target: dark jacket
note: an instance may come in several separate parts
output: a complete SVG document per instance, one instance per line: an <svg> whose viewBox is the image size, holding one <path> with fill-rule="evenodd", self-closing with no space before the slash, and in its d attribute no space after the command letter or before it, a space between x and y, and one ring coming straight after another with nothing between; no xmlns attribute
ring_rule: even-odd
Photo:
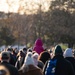
<svg viewBox="0 0 75 75"><path fill-rule="evenodd" d="M73 64L74 71L75 73L75 61L74 57L67 57L64 59L66 59L71 62L72 66Z"/></svg>
<svg viewBox="0 0 75 75"><path fill-rule="evenodd" d="M55 75L74 75L74 71L73 67L71 63L65 59L64 58L62 55L58 55L54 56L55 57L51 60L57 59L56 67L55 71ZM43 69L44 75L45 75L45 71L48 63L46 61L46 63Z"/></svg>
<svg viewBox="0 0 75 75"><path fill-rule="evenodd" d="M14 66L15 66L16 60L17 60L15 56L14 55L10 53L10 59L9 63Z"/></svg>
<svg viewBox="0 0 75 75"><path fill-rule="evenodd" d="M20 69L19 71L19 75L43 75L43 72L38 68L32 65L29 65L27 68L26 66Z"/></svg>
<svg viewBox="0 0 75 75"><path fill-rule="evenodd" d="M44 63L42 61L38 60L38 65L37 66L41 69L43 69L44 65Z"/></svg>
<svg viewBox="0 0 75 75"><path fill-rule="evenodd" d="M11 75L19 75L18 72L18 71L14 66L9 63L4 61L5 62L1 62L0 65L0 66L4 66L5 67L9 70L10 74Z"/></svg>
<svg viewBox="0 0 75 75"><path fill-rule="evenodd" d="M22 57L21 60L17 60L16 65L15 63L15 67L19 70L22 66L24 62L24 59L26 58Z"/></svg>

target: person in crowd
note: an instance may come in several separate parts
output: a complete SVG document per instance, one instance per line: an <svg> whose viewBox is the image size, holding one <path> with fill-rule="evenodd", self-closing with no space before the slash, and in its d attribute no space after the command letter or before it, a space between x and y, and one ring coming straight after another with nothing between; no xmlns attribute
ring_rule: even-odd
<svg viewBox="0 0 75 75"><path fill-rule="evenodd" d="M54 51L54 57L46 62L45 67L44 65L43 71L44 75L74 75L74 70L72 64L63 57L63 51L60 45L56 45Z"/></svg>
<svg viewBox="0 0 75 75"><path fill-rule="evenodd" d="M28 48L27 51L28 52L33 52L33 49L32 48Z"/></svg>
<svg viewBox="0 0 75 75"><path fill-rule="evenodd" d="M42 52L41 52L38 58L38 60L42 61L44 64L45 64L47 60L51 59L50 53L48 51L44 51Z"/></svg>
<svg viewBox="0 0 75 75"><path fill-rule="evenodd" d="M33 49L33 51L35 51L39 54L44 51L43 44L42 40L40 38L39 37L35 42Z"/></svg>
<svg viewBox="0 0 75 75"><path fill-rule="evenodd" d="M26 57L27 52L27 48L25 46L22 50Z"/></svg>
<svg viewBox="0 0 75 75"><path fill-rule="evenodd" d="M32 55L34 62L35 66L39 67L42 71L44 64L41 60L38 60L39 54L33 51L32 54L34 55Z"/></svg>
<svg viewBox="0 0 75 75"><path fill-rule="evenodd" d="M10 55L9 52L6 52L4 51L2 52L0 57L1 57L0 69L0 73L2 73L4 70L6 73L6 75L19 75L18 71L14 66L9 63L10 59Z"/></svg>
<svg viewBox="0 0 75 75"><path fill-rule="evenodd" d="M51 49L46 50L50 53L51 58L53 58L53 48Z"/></svg>
<svg viewBox="0 0 75 75"><path fill-rule="evenodd" d="M17 48L13 48L13 56L14 54L17 58L17 55L19 51Z"/></svg>
<svg viewBox="0 0 75 75"><path fill-rule="evenodd" d="M25 58L25 60L23 65L19 70L19 75L43 75L43 72L36 66L35 65L32 57L32 53L30 52L28 52Z"/></svg>
<svg viewBox="0 0 75 75"><path fill-rule="evenodd" d="M64 55L64 58L71 62L73 66L75 72L75 61L74 56L72 50L72 48L67 48L64 52L63 57Z"/></svg>
<svg viewBox="0 0 75 75"><path fill-rule="evenodd" d="M38 58L38 67L40 67L43 71L43 68L47 60L51 59L50 55L48 51L44 51L42 52L41 52Z"/></svg>
<svg viewBox="0 0 75 75"><path fill-rule="evenodd" d="M39 54L38 53L34 53L32 56L34 63L35 66L38 66L38 58Z"/></svg>
<svg viewBox="0 0 75 75"><path fill-rule="evenodd" d="M10 64L15 66L16 61L17 59L15 55L13 53L13 48L11 47L9 48L7 48L6 51L8 51L10 54L10 61L9 62Z"/></svg>
<svg viewBox="0 0 75 75"><path fill-rule="evenodd" d="M24 50L20 50L19 53L19 55L16 62L15 67L19 70L23 64L24 62L25 56L26 56L24 52L22 51Z"/></svg>
<svg viewBox="0 0 75 75"><path fill-rule="evenodd" d="M44 64L41 60L38 60L38 67L42 70L43 70Z"/></svg>

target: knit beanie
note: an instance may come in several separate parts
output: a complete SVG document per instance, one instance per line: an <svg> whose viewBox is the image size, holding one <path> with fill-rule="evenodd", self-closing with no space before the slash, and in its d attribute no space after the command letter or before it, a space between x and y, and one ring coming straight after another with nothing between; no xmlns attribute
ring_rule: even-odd
<svg viewBox="0 0 75 75"><path fill-rule="evenodd" d="M25 58L24 64L27 65L34 65L34 61L32 57L32 53L30 52L28 52Z"/></svg>
<svg viewBox="0 0 75 75"><path fill-rule="evenodd" d="M72 49L71 48L67 48L64 52L63 56L66 58L67 57L73 57Z"/></svg>
<svg viewBox="0 0 75 75"><path fill-rule="evenodd" d="M34 53L32 56L32 57L34 61L34 65L37 66L38 64L38 58L39 54L38 53Z"/></svg>

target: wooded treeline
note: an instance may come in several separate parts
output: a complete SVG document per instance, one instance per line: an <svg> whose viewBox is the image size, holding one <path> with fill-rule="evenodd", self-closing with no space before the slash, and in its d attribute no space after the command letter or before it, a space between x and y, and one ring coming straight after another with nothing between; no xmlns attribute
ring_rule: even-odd
<svg viewBox="0 0 75 75"><path fill-rule="evenodd" d="M39 5L39 10L38 8L37 13L28 15L24 13L23 15L20 15L18 11L18 13L12 13L8 12L6 15L6 13L0 13L1 14L0 17L1 17L0 22L0 45L6 44L4 45L15 44L24 44L22 45L26 44L27 45L29 43L33 45L36 39L38 38L42 38L43 41L47 46L59 43L66 43L69 45L67 46L73 47L73 46L75 43L75 0L53 0L55 1L51 1L50 4L49 10L47 12L43 12L41 9L41 5ZM19 11L24 10L24 7L21 7ZM7 17L6 18L1 15L3 14Z"/></svg>

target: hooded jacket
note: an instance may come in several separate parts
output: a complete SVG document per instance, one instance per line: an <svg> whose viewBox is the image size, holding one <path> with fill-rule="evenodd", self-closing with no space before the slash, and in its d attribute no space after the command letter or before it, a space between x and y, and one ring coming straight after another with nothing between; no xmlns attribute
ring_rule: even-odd
<svg viewBox="0 0 75 75"><path fill-rule="evenodd" d="M55 70L55 75L75 75L74 72L74 71L73 67L71 63L65 59L64 59L62 50L60 46L58 44L55 48L55 56L50 60L57 60ZM44 75L45 75L47 66L48 66L48 61L47 61L43 69L43 71Z"/></svg>
<svg viewBox="0 0 75 75"><path fill-rule="evenodd" d="M43 44L43 43L41 39L37 39L35 42L33 50L37 52L39 54L44 51Z"/></svg>

